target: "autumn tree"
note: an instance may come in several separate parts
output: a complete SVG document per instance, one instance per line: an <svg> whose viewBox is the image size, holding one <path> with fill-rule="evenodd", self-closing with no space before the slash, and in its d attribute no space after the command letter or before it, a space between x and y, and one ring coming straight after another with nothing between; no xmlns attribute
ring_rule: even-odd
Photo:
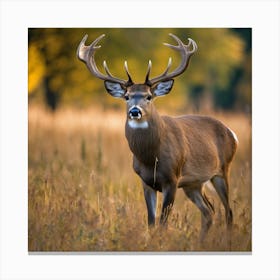
<svg viewBox="0 0 280 280"><path fill-rule="evenodd" d="M180 55L162 45L162 42L174 43L173 39L167 35L171 32L175 34L186 43L188 36L197 42L199 48L197 54L192 57L191 66L184 75L177 78L173 91L174 93L165 106L173 106L179 108L189 108L195 111L206 109L221 108L232 109L250 107L251 103L251 50L248 46L251 39L251 29L203 28L182 28L174 29L152 28L147 29L139 28L112 28L104 29L94 28L90 29L72 28L31 28L29 32L29 53L28 62L29 83L28 87L29 95L29 102L34 102L40 100L54 111L59 105L71 104L77 106L87 106L91 104L118 104L106 94L102 82L92 77L88 70L76 57L76 50L79 43L85 34L89 34L87 44L103 33L107 35L101 42L102 47L98 51L96 57L97 64L102 71L102 61L106 60L110 69L113 74L122 78L126 78L123 63L127 60L131 74L136 82L143 82L147 68L148 60L152 60L153 64L151 76L156 76L164 70L169 57L173 59L173 68L179 63Z"/></svg>

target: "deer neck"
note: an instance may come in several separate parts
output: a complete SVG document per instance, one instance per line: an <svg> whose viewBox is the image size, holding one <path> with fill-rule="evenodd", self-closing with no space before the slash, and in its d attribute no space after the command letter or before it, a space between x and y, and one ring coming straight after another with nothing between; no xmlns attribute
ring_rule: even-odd
<svg viewBox="0 0 280 280"><path fill-rule="evenodd" d="M139 125L134 127L129 121L128 119L126 120L125 133L130 149L134 155L139 161L148 166L153 166L157 156L158 158L160 145L164 124L162 119L154 107L151 111L151 115L144 121Z"/></svg>

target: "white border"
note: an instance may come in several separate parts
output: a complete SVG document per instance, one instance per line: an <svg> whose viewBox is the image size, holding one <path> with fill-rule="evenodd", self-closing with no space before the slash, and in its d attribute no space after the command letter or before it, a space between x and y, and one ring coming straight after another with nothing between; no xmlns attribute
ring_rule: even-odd
<svg viewBox="0 0 280 280"><path fill-rule="evenodd" d="M1 1L1 154L1 238L0 279L166 279L280 279L279 264L279 169L279 33L279 1L273 1L163 1L34 1L8 1ZM97 27L253 27L253 208L253 255L247 255L126 255L50 255L28 255L27 244L27 27Z"/></svg>

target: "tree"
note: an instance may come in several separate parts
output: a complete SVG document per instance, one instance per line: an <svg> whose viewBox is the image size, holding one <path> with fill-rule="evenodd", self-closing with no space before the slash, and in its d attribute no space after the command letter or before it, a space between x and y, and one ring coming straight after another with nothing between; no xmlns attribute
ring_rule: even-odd
<svg viewBox="0 0 280 280"><path fill-rule="evenodd" d="M169 56L173 58L173 68L178 64L179 54L161 44L167 41L174 45L174 40L166 34L171 32L180 37L185 43L190 36L197 42L199 50L191 59L190 67L185 74L176 79L172 101L167 104L171 106L192 107L188 104L195 104L197 110L206 105L222 108L233 108L240 100L240 91L235 91L241 81L245 89L244 95L251 95L250 88L244 86L250 84L250 79L242 79L245 72L240 71L246 67L245 61L248 56L246 40L235 30L224 28L191 28L167 29L153 28L149 29L137 28L111 29L49 28L35 28L29 30L29 89L30 103L35 100L34 96L44 96L44 102L54 111L59 105L70 104L77 106L86 106L92 103L105 104L118 104L104 92L103 83L92 77L88 70L76 57L76 49L84 34L89 34L87 44L103 33L107 35L101 42L102 48L97 52L96 61L101 70L102 61L106 60L111 71L114 75L126 78L123 63L127 60L131 74L136 82L143 82L145 75L149 58L153 63L151 76L156 76L164 70ZM245 98L242 102L249 103Z"/></svg>

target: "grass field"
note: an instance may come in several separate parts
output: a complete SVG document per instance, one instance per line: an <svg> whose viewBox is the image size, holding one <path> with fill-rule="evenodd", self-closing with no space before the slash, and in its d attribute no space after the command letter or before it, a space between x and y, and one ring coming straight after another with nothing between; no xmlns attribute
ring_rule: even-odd
<svg viewBox="0 0 280 280"><path fill-rule="evenodd" d="M169 219L169 225L167 231L157 227L149 232L147 228L146 207L140 180L132 170L132 156L124 135L125 113L95 109L81 111L72 109L62 109L53 115L39 107L29 106L28 197L28 243L29 251L251 251L251 195L251 121L249 117L241 114L212 114L235 131L239 139L239 147L232 166L230 181L230 200L234 216L234 222L231 243L227 242L224 211L214 192L209 193L215 208L214 224L203 244L198 242L200 225L200 212L185 196L182 190L178 190L173 210ZM158 215L161 202L161 195L159 195Z"/></svg>

